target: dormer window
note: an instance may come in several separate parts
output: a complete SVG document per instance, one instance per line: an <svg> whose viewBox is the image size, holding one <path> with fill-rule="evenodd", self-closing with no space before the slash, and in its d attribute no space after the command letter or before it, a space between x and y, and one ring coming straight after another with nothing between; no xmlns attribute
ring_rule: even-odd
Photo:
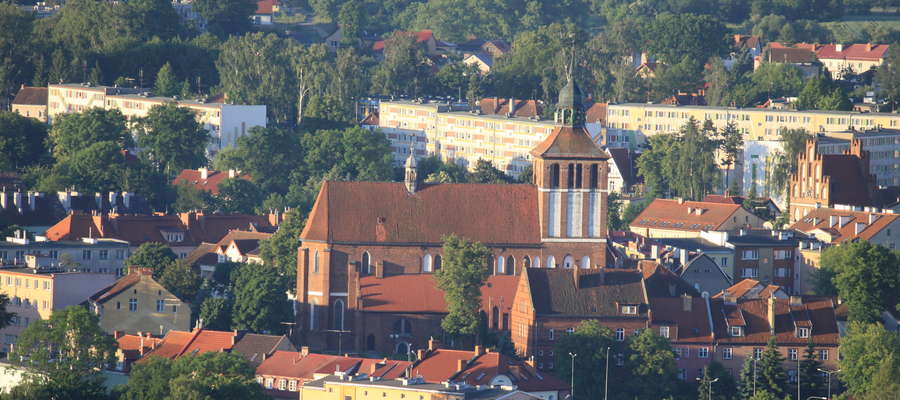
<svg viewBox="0 0 900 400"><path fill-rule="evenodd" d="M161 233L165 241L171 243L176 243L184 241L184 232L179 231L175 231L163 230Z"/></svg>
<svg viewBox="0 0 900 400"><path fill-rule="evenodd" d="M810 332L809 328L798 328L797 331L797 337L800 338L808 338L810 333Z"/></svg>
<svg viewBox="0 0 900 400"><path fill-rule="evenodd" d="M742 327L738 326L734 326L730 327L730 335L734 337L738 337L742 336Z"/></svg>
<svg viewBox="0 0 900 400"><path fill-rule="evenodd" d="M634 305L622 305L621 310L622 314L629 315L636 315L638 310L638 307Z"/></svg>
<svg viewBox="0 0 900 400"><path fill-rule="evenodd" d="M667 326L661 326L659 329L660 336L664 337L665 338L669 338L669 327Z"/></svg>

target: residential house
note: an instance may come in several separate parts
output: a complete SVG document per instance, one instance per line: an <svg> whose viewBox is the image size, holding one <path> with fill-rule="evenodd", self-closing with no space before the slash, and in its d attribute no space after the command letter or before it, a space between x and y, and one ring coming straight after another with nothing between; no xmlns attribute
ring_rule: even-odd
<svg viewBox="0 0 900 400"><path fill-rule="evenodd" d="M308 383L301 388L300 398L308 400L335 400L359 398L368 398L370 390L373 397L379 394L381 398L401 399L405 398L425 400L538 400L537 397L516 390L512 387L498 388L475 387L466 385L435 383L426 383L417 378L405 378L390 380L365 379L337 372L333 374Z"/></svg>
<svg viewBox="0 0 900 400"><path fill-rule="evenodd" d="M29 87L22 85L12 102L11 107L11 111L23 116L36 119L42 122L47 122L48 89L43 87Z"/></svg>
<svg viewBox="0 0 900 400"><path fill-rule="evenodd" d="M451 233L482 243L492 252L490 271L496 276L515 276L542 265L548 268L592 270L616 263L606 246L605 209L609 156L591 140L583 126L583 113L574 81L561 91L556 118L560 125L529 153L534 163L534 184L502 185L478 184L419 184L415 157L407 157L404 182L324 182L302 233L298 261L296 322L303 342L317 348L337 348L346 342L348 347L405 353L413 343L421 346L430 331L409 329L399 316L410 310L410 304L429 313L417 312L414 317L440 318L442 296L409 296L409 289L428 294L432 273L441 267L443 237ZM378 305L395 305L380 299L401 296L399 308L386 310L385 316L376 322ZM499 306L492 326L503 327L503 314ZM497 304L502 300L488 294L482 304ZM400 292L372 289L373 285L390 285ZM510 303L511 296L503 296L503 306ZM487 316L494 317L493 307Z"/></svg>
<svg viewBox="0 0 900 400"><path fill-rule="evenodd" d="M30 264L40 267L55 267L64 269L68 271L74 271L122 276L125 272L124 262L130 255L130 247L128 243L117 239L103 239L83 238L79 240L50 241L42 236L37 236L34 240L27 238L23 231L19 231L16 237L7 237L5 241L0 242L0 266L19 266Z"/></svg>
<svg viewBox="0 0 900 400"><path fill-rule="evenodd" d="M483 98L478 101L478 107L483 115L500 115L508 117L525 118L533 118L540 117L543 112L543 102L536 100L532 100L509 98L489 97L491 98Z"/></svg>
<svg viewBox="0 0 900 400"><path fill-rule="evenodd" d="M190 212L173 215L123 215L112 213L97 215L71 214L47 230L46 237L52 241L67 240L76 240L84 237L117 239L130 243L132 252L143 243L156 242L168 245L179 258L186 258L188 254L202 243L217 242L231 230L238 229L257 231L273 231L280 221L281 216L277 214L264 215L216 214L207 214Z"/></svg>
<svg viewBox="0 0 900 400"><path fill-rule="evenodd" d="M202 277L210 279L215 272L216 265L223 262L252 263L262 264L263 260L260 255L259 242L272 236L272 233L265 232L238 230L231 230L216 243L202 243L184 259L186 263L199 268Z"/></svg>
<svg viewBox="0 0 900 400"><path fill-rule="evenodd" d="M298 398L300 390L305 384L337 372L348 374L365 374L376 379L384 379L389 380L407 376L408 369L413 361L404 361L381 359L363 358L311 353L307 347L303 347L299 352L278 350L263 360L256 368L256 380L272 398Z"/></svg>
<svg viewBox="0 0 900 400"><path fill-rule="evenodd" d="M722 243L719 237L726 234L717 232L701 232L701 238L663 238L645 239L645 245L650 247L650 252L642 257L658 261L674 271L685 281L701 292L716 293L716 288L722 289L731 285L734 268L734 249L727 243Z"/></svg>
<svg viewBox="0 0 900 400"><path fill-rule="evenodd" d="M756 230L743 229L733 234L727 235L726 241L734 250L734 273L733 278L737 281L745 278L758 279L762 282L774 284L784 288L789 293L799 293L795 288L801 278L796 264L796 257L799 245L799 241L792 231Z"/></svg>
<svg viewBox="0 0 900 400"><path fill-rule="evenodd" d="M685 294L678 297L650 297L650 319L648 328L653 330L661 336L669 340L671 346L674 351L679 378L690 382L703 377L703 368L708 365L716 349L714 344L715 336L710 322L711 318L709 305L707 297L696 297ZM617 362L622 358L617 353Z"/></svg>
<svg viewBox="0 0 900 400"><path fill-rule="evenodd" d="M732 297L739 300L762 299L766 299L770 297L774 297L778 299L787 299L789 296L780 286L772 284L764 284L757 280L751 279L744 279L714 295L713 298L717 298Z"/></svg>
<svg viewBox="0 0 900 400"><path fill-rule="evenodd" d="M733 37L734 47L740 50L745 50L750 53L751 57L755 57L759 56L762 52L763 48L762 40L759 36L735 34Z"/></svg>
<svg viewBox="0 0 900 400"><path fill-rule="evenodd" d="M473 53L464 57L462 62L467 66L473 66L478 69L479 73L482 75L486 75L490 72L492 67L494 63L493 58L489 54L483 53Z"/></svg>
<svg viewBox="0 0 900 400"><path fill-rule="evenodd" d="M144 353L143 357L136 362L141 362L152 357L165 357L173 360L185 355L197 355L208 352L230 352L239 338L239 331L217 331L205 329L198 325L194 327L191 331L169 330L157 345L149 351Z"/></svg>
<svg viewBox="0 0 900 400"><path fill-rule="evenodd" d="M257 367L266 360L278 351L291 352L296 352L297 348L286 335L272 335L252 333L244 333L234 345L231 350L234 353L240 354L251 364Z"/></svg>
<svg viewBox="0 0 900 400"><path fill-rule="evenodd" d="M3 351L8 352L11 345L15 344L18 336L31 323L40 319L49 319L53 312L71 306L81 304L97 291L115 281L115 275L70 271L54 266L49 266L37 263L37 257L27 256L29 263L25 266L21 266L0 268L0 294L6 295L10 300L5 310L16 314L7 326L0 330L3 337Z"/></svg>
<svg viewBox="0 0 900 400"><path fill-rule="evenodd" d="M740 205L709 202L688 201L679 199L655 199L630 223L629 227L631 231L640 235L651 238L680 238L700 237L703 231L733 232L745 227L761 228L764 222L761 218L749 212Z"/></svg>
<svg viewBox="0 0 900 400"><path fill-rule="evenodd" d="M706 106L707 103L703 94L699 93L691 93L679 92L662 100L660 104L665 104L681 106L689 105L694 106Z"/></svg>
<svg viewBox="0 0 900 400"><path fill-rule="evenodd" d="M803 77L806 78L817 75L821 69L821 65L814 51L806 48L790 47L786 47L776 42L770 42L762 54L754 58L754 70L758 69L763 63L776 63L792 65L800 70Z"/></svg>
<svg viewBox="0 0 900 400"><path fill-rule="evenodd" d="M731 285L732 279L718 264L713 258L706 254L701 253L689 261L679 269L680 277L693 286L698 291L709 294L717 293Z"/></svg>
<svg viewBox="0 0 900 400"><path fill-rule="evenodd" d="M622 147L627 149L628 145L622 145L617 138L610 138L606 137L605 132L607 109L608 103L595 102L588 107L585 112L585 127L595 143L599 143L609 148Z"/></svg>
<svg viewBox="0 0 900 400"><path fill-rule="evenodd" d="M243 174L238 171L231 169L227 171L215 171L204 167L195 170L189 169L182 170L171 183L174 185L185 184L201 191L205 191L217 196L219 192L219 186L224 180L233 178L237 179L241 179L249 181L252 178L247 174Z"/></svg>
<svg viewBox="0 0 900 400"><path fill-rule="evenodd" d="M794 47L805 47L814 49L817 57L831 75L832 79L843 79L849 74L861 74L876 69L883 63L887 55L890 45L882 44L863 43L861 44L827 44L823 45L813 44L798 44Z"/></svg>
<svg viewBox="0 0 900 400"><path fill-rule="evenodd" d="M607 148L606 151L610 154L612 162L609 165L609 191L621 194L626 194L631 192L631 186L635 183L633 159L629 150L625 148Z"/></svg>
<svg viewBox="0 0 900 400"><path fill-rule="evenodd" d="M475 53L484 53L494 59L508 53L511 49L509 44L502 40L487 40L476 38L458 44L455 49L465 55Z"/></svg>
<svg viewBox="0 0 900 400"><path fill-rule="evenodd" d="M255 12L250 17L254 25L261 25L265 26L273 24L274 13L278 11L279 5L278 0L257 0L256 3L257 6Z"/></svg>
<svg viewBox="0 0 900 400"><path fill-rule="evenodd" d="M117 343L117 347L115 356L116 362L115 370L120 372L129 373L133 364L142 358L144 354L152 350L159 345L162 339L154 337L148 332L142 332L132 335L123 333L119 331L114 331L113 336Z"/></svg>
<svg viewBox="0 0 900 400"><path fill-rule="evenodd" d="M435 56L440 54L438 51L438 42L435 37L432 30L423 30L415 32L404 32L400 33L413 37L416 43L422 45L425 51L427 56ZM373 43L372 50L379 53L384 51L386 40L378 40Z"/></svg>
<svg viewBox="0 0 900 400"><path fill-rule="evenodd" d="M109 286L93 294L88 300L91 311L98 316L100 327L108 333L119 332L131 333L154 332L161 336L172 330L188 330L191 325L191 313L190 304L176 296L153 278L153 269L137 266L130 269L130 273Z"/></svg>
<svg viewBox="0 0 900 400"><path fill-rule="evenodd" d="M429 343L428 349L417 350L417 360L409 369L409 376L420 377L427 383L458 382L473 386L504 387L511 387L544 400L558 400L566 398L570 391L570 385L550 373L537 371L533 361L521 361L500 353L487 350L482 346L475 346L473 351L442 349L437 341L432 339Z"/></svg>

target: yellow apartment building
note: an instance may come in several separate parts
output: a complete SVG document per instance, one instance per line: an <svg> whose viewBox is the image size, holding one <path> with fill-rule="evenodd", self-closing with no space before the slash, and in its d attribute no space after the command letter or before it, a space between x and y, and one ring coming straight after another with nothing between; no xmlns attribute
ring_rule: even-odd
<svg viewBox="0 0 900 400"><path fill-rule="evenodd" d="M173 102L194 112L198 121L210 132L211 139L209 150L214 151L234 145L238 137L245 135L250 128L257 126L266 127L266 105L238 105L165 97L153 96L139 89L89 85L85 84L50 84L47 103L49 120L52 124L54 118L61 114L82 112L90 108L117 109L129 120L146 116L152 107Z"/></svg>
<svg viewBox="0 0 900 400"><path fill-rule="evenodd" d="M467 385L425 383L421 378L378 379L370 378L364 375L338 374L305 383L301 388L300 398L304 400L475 400L538 400L538 397L516 390L512 387L492 388L485 386L474 387Z"/></svg>
<svg viewBox="0 0 900 400"><path fill-rule="evenodd" d="M8 352L11 344L15 344L17 337L31 323L39 319L48 319L53 311L84 302L91 295L115 281L115 276L111 274L72 272L53 267L41 267L39 257L28 254L26 264L21 266L0 268L0 293L7 295L10 301L7 311L17 313L10 325L0 330L3 340L3 351Z"/></svg>
<svg viewBox="0 0 900 400"><path fill-rule="evenodd" d="M449 104L407 101L382 101L379 107L379 128L391 143L394 162L399 165L405 161L412 148L417 158L435 154L445 161L452 161L470 168L480 159L491 161L494 166L515 177L531 164L530 151L548 135L557 124L550 120L475 113L453 107Z"/></svg>

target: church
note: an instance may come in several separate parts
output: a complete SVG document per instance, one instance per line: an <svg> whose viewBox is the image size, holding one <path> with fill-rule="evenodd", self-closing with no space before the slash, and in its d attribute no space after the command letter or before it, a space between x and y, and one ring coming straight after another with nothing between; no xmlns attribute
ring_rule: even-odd
<svg viewBox="0 0 900 400"><path fill-rule="evenodd" d="M482 290L482 307L489 329L509 331L512 306L520 276L529 269L601 269L614 262L608 250L606 220L610 155L592 141L584 126L583 96L572 79L560 92L555 118L558 127L530 152L534 173L532 184L427 184L418 179L414 156L406 160L404 182L324 182L300 238L296 296L296 334L313 349L408 354L415 349L426 347L429 337L441 338L440 320L446 313L446 303L431 274L442 266L442 236L453 234L486 245L493 255L488 264L493 273Z"/></svg>

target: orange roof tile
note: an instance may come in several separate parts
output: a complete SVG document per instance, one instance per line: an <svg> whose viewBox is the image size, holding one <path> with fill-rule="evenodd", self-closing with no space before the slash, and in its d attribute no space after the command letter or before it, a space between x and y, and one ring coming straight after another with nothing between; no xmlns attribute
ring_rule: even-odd
<svg viewBox="0 0 900 400"><path fill-rule="evenodd" d="M684 201L669 199L655 199L631 222L630 226L643 228L690 231L715 230L728 221L734 213L740 209L741 205L706 202ZM697 214L696 209L703 210L701 214ZM693 213L688 210L695 210Z"/></svg>
<svg viewBox="0 0 900 400"><path fill-rule="evenodd" d="M173 179L172 184L177 185L184 182L198 190L210 192L212 194L217 195L219 192L219 184L230 177L229 171L218 171L208 170L206 179L202 179L202 173L200 170L184 169ZM251 178L249 174L234 174L233 177L249 181Z"/></svg>
<svg viewBox="0 0 900 400"><path fill-rule="evenodd" d="M819 208L811 211L805 216L790 226L790 229L810 233L815 230L821 230L829 232L833 237L833 242L838 243L860 239L869 240L895 222L900 215L841 210L826 208Z"/></svg>
<svg viewBox="0 0 900 400"><path fill-rule="evenodd" d="M774 335L779 346L804 346L810 341L819 346L837 346L839 337L834 304L830 298L812 297L804 297L802 301L806 313L796 314L797 306L791 306L790 299L775 299ZM739 300L736 305L725 305L723 299L711 299L711 306L717 338L722 345L745 344L764 346L771 335L768 319L768 299ZM728 334L724 316L728 308L739 310L746 323L744 336L734 337ZM798 338L795 332L795 327L804 325L811 327L810 338Z"/></svg>
<svg viewBox="0 0 900 400"><path fill-rule="evenodd" d="M315 374L331 374L338 370L354 373L358 372L380 377L384 379L392 379L403 376L405 371L413 363L406 361L401 361L382 359L373 359L311 353L304 356L301 352L277 351L259 365L256 370L256 375L278 376L296 378L303 382L315 379Z"/></svg>
<svg viewBox="0 0 900 400"><path fill-rule="evenodd" d="M360 295L363 310L373 312L409 312L432 313L447 313L447 308L443 292L437 288L433 275L429 274L405 274L378 278L374 276L367 276L360 278ZM482 306L485 313L490 313L493 306L499 306L501 312L510 312L518 281L518 276L494 275L488 278L486 285L482 287Z"/></svg>
<svg viewBox="0 0 900 400"><path fill-rule="evenodd" d="M594 143L589 134L583 127L560 126L555 128L547 138L531 150L531 154L536 157L549 158L576 158L606 160L610 158L608 154Z"/></svg>
<svg viewBox="0 0 900 400"><path fill-rule="evenodd" d="M429 39L433 38L433 30L422 30L417 32L401 32L404 34L411 35L415 37L416 43L422 43L429 40ZM375 51L380 51L384 50L385 42L384 40L379 40L374 43L372 49Z"/></svg>

